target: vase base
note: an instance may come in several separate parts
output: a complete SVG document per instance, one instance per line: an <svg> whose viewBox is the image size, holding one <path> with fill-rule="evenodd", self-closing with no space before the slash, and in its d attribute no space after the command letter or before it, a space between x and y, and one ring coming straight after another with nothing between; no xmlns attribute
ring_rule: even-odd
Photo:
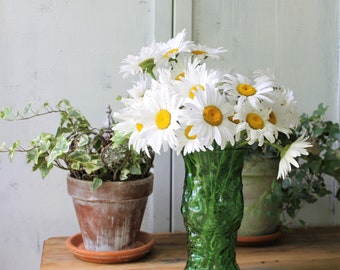
<svg viewBox="0 0 340 270"><path fill-rule="evenodd" d="M256 246L269 244L274 242L281 237L283 233L281 229L280 229L275 232L275 233L267 235L255 236L238 236L237 239L237 245L242 246Z"/></svg>
<svg viewBox="0 0 340 270"><path fill-rule="evenodd" d="M154 244L154 240L151 234L141 231L138 236L137 241L134 247L129 249L120 250L114 251L94 251L86 250L84 246L82 237L80 232L77 234L68 238L66 242L66 245L69 251L74 254L75 257L81 260L89 262L105 264L116 263L121 263L133 261L143 257L151 250Z"/></svg>

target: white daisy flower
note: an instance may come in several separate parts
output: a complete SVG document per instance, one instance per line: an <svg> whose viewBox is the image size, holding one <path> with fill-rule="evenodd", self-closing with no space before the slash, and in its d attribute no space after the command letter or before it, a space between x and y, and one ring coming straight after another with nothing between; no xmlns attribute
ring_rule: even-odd
<svg viewBox="0 0 340 270"><path fill-rule="evenodd" d="M128 92L129 96L121 101L127 108L114 115L123 121L116 126L130 136L130 145L136 149L146 151L150 148L157 153L170 147L178 153L186 154L211 149L216 145L223 149L229 144L233 145L242 139L242 144L248 143L250 145L256 143L261 147L267 142L280 149L278 138L281 133L289 137L293 129L299 122L299 116L292 92L276 83L274 75L270 70L259 70L254 72L252 78L232 72L221 76L222 68L210 69L206 68L212 60L221 58L225 51L221 48L212 48L186 40L186 33L184 29L174 37L163 43L153 43L148 47L143 47L138 56L127 56L121 69L125 76L140 74L141 79ZM291 168L291 164L296 165L295 157L305 153L304 148L306 143L303 139L299 139L284 151L279 177L285 176ZM152 77L148 80L143 79L147 73Z"/></svg>
<svg viewBox="0 0 340 270"><path fill-rule="evenodd" d="M142 47L138 56L128 55L127 58L122 61L123 64L120 69L120 72L122 72L124 78L129 76L131 75L135 75L139 73L143 73L152 72L153 69L159 59L161 55L161 52L159 48L159 44L154 42L149 46L145 47Z"/></svg>
<svg viewBox="0 0 340 270"><path fill-rule="evenodd" d="M163 150L166 151L170 145L171 149L177 147L178 143L177 139L175 135L175 131L180 128L178 117L180 108L182 105L182 100L176 95L171 95L167 85L160 85L160 89L154 89L143 99L144 108L139 111L136 117L137 122L143 124L143 128L140 135L147 139L148 145L152 148L154 152L159 154L163 145Z"/></svg>
<svg viewBox="0 0 340 270"><path fill-rule="evenodd" d="M181 124L181 128L176 131L176 136L178 140L178 145L175 150L177 151L177 154L183 153L183 155L185 155L193 152L204 151L206 150L205 145L207 145L200 140L199 140L196 134L191 134L191 132L192 126L182 125Z"/></svg>
<svg viewBox="0 0 340 270"><path fill-rule="evenodd" d="M237 104L240 105L247 101L254 107L257 108L260 102L263 101L272 102L272 99L267 94L273 91L273 84L272 80L268 77L266 81L264 76L261 80L256 78L252 81L247 77L243 75L239 74L233 75L227 73L224 77L223 83L221 87L223 91L226 95L232 99L238 99Z"/></svg>
<svg viewBox="0 0 340 270"><path fill-rule="evenodd" d="M117 130L122 131L125 135L130 133L134 131L135 127L135 122L133 118L133 114L136 112L127 107L122 109L118 112L114 112L113 117L119 120L119 121L113 128L113 130Z"/></svg>
<svg viewBox="0 0 340 270"><path fill-rule="evenodd" d="M185 52L190 53L191 51L191 47L193 43L192 41L185 41L186 33L185 29L184 29L180 32L173 38L164 43L161 44L161 49L163 52L163 59L167 60L171 59L175 59L178 54L181 53Z"/></svg>
<svg viewBox="0 0 340 270"><path fill-rule="evenodd" d="M228 51L226 49L225 51L222 47L216 48L211 48L204 45L198 44L193 44L191 50L191 52L196 58L201 59L201 60L206 58L219 59L221 58L221 54L222 54Z"/></svg>
<svg viewBox="0 0 340 270"><path fill-rule="evenodd" d="M279 167L277 179L281 178L284 179L291 170L291 165L295 166L297 168L299 167L299 163L294 159L302 155L308 155L308 151L305 149L312 146L308 141L307 143L308 137L303 138L303 136L301 136L294 142L290 145L286 146L284 149L281 153L281 158L279 163Z"/></svg>
<svg viewBox="0 0 340 270"><path fill-rule="evenodd" d="M139 81L135 82L134 83L132 88L128 90L127 91L129 95L129 96L125 98L121 98L121 100L120 100L126 107L130 107L130 109L138 108L140 107L140 103L144 96L146 91L150 88L150 82L148 79L144 79L142 77Z"/></svg>
<svg viewBox="0 0 340 270"><path fill-rule="evenodd" d="M141 137L141 131L143 128L143 124L136 122L135 116L137 111L136 110L132 110L128 108L124 108L118 112L114 113L114 117L121 120L120 121L120 122L116 124L113 128L114 131L119 131L123 133L125 135L129 135L129 147L133 147L135 151L139 153L141 151L142 151L146 152L149 157L150 155L147 144L146 138Z"/></svg>
<svg viewBox="0 0 340 270"><path fill-rule="evenodd" d="M164 68L160 69L157 69L156 71L158 79L156 80L152 80L152 88L156 90L160 88L164 85L165 85L168 87L168 91L169 91L171 95L176 93L175 92L174 86L175 84L175 80L172 79L171 70L169 69Z"/></svg>
<svg viewBox="0 0 340 270"><path fill-rule="evenodd" d="M198 138L207 138L207 147L209 147L214 141L223 149L229 141L233 146L235 142L234 136L235 134L235 124L227 119L234 114L234 109L230 104L226 102L225 96L220 93L217 89L210 85L206 85L205 90L198 89L194 99L187 98L184 104L183 116L187 118L187 125L192 125L191 134L197 134Z"/></svg>
<svg viewBox="0 0 340 270"><path fill-rule="evenodd" d="M190 65L194 67L196 67L199 65L200 61L197 59L191 59L193 58L189 55L180 54L177 58L176 61L172 61L171 64L172 65L171 72L171 78L178 81L185 77L186 76L186 72L188 68L188 65Z"/></svg>
<svg viewBox="0 0 340 270"><path fill-rule="evenodd" d="M267 105L271 110L269 117L269 122L273 125L273 129L276 137L278 136L278 132L282 132L288 136L292 132L291 129L295 127L298 123L300 118L295 103L294 99L292 99L292 93L290 90L281 88L279 89L275 89L273 93L273 103Z"/></svg>
<svg viewBox="0 0 340 270"><path fill-rule="evenodd" d="M192 63L188 63L187 69L185 72L185 76L176 81L176 88L179 94L185 98L189 97L193 99L198 90L204 90L206 84L214 85L217 83L218 79L216 71L208 70L205 64L198 65L196 60Z"/></svg>
<svg viewBox="0 0 340 270"><path fill-rule="evenodd" d="M246 139L250 145L255 143L257 141L260 147L263 145L265 139L274 144L275 140L274 133L272 124L270 124L269 119L270 109L265 107L259 110L255 108L249 103L243 103L245 104L235 106L235 110L236 112L232 119L239 122L236 127L236 133L239 134L244 130L246 130L247 135Z"/></svg>
<svg viewBox="0 0 340 270"><path fill-rule="evenodd" d="M132 88L128 90L127 91L130 97L134 99L138 99L143 98L144 95L146 90L149 89L150 81L149 79L140 78L140 80L133 83L133 88Z"/></svg>
<svg viewBox="0 0 340 270"><path fill-rule="evenodd" d="M258 82L271 80L272 81L274 86L276 86L275 83L275 75L272 70L268 69L265 70L257 70L253 72L254 78L255 76L254 81L258 81Z"/></svg>

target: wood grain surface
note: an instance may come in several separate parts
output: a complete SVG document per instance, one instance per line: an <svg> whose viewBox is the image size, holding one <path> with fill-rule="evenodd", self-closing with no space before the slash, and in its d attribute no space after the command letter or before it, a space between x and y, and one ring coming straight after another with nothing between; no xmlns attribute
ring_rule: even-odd
<svg viewBox="0 0 340 270"><path fill-rule="evenodd" d="M340 270L340 226L334 227L325 227L302 229L296 229L290 232L286 232L281 238L274 243L263 246L249 247L241 246L237 247L237 261L241 270L320 270L324 269L331 270ZM164 270L169 269L184 269L186 258L186 237L185 233L163 233L161 234L154 234L155 244L150 253L145 257L134 262L119 264L99 264L84 262L76 258L68 250L65 245L66 237L56 237L47 239L44 243L41 265L41 270L76 269L88 270L99 269L133 270L150 269Z"/></svg>

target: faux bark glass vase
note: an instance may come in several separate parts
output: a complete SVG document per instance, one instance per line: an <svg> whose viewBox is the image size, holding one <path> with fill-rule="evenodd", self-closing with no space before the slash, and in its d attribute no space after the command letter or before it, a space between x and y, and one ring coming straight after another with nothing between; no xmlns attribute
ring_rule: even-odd
<svg viewBox="0 0 340 270"><path fill-rule="evenodd" d="M244 158L247 152L247 149L231 149L225 148L224 150L216 149L212 151L196 152L183 156L185 165L185 178L181 210L188 236L187 243L188 253L188 257L185 269L198 269L202 270L207 269L226 269L230 270L239 269L236 260L235 248L236 248L237 231L240 226L243 214L242 180L241 176Z"/></svg>

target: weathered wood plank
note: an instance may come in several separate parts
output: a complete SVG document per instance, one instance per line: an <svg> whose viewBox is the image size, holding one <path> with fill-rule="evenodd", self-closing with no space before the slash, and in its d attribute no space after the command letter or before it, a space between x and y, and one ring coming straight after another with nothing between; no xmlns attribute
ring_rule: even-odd
<svg viewBox="0 0 340 270"><path fill-rule="evenodd" d="M325 227L304 229L296 229L292 232L286 233L276 242L269 245L257 247L237 247L237 260L242 270L281 270L285 269L294 270L314 270L319 269L336 270L340 270L340 226L335 227ZM186 237L184 233L166 233L162 234L154 234L155 245L149 254L145 257L135 262L120 264L96 264L81 261L74 257L67 249L65 245L66 237L58 237L47 239L44 244L41 266L41 270L76 269L88 270L97 269L133 270L142 269L183 269L185 265L186 255Z"/></svg>

